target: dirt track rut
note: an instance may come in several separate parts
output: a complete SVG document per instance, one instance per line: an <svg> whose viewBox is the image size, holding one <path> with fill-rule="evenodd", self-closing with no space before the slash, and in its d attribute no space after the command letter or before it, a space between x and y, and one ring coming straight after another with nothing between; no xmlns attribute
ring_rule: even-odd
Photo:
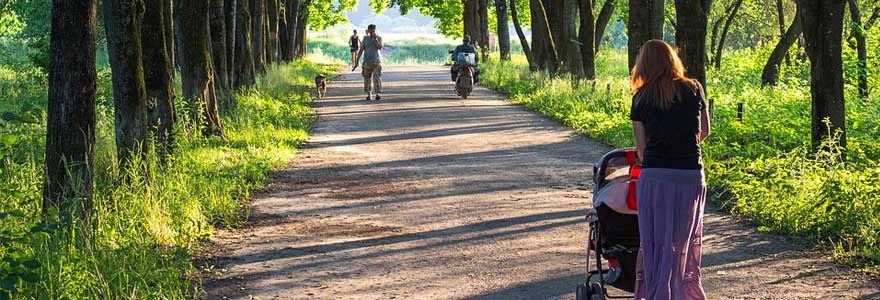
<svg viewBox="0 0 880 300"><path fill-rule="evenodd" d="M383 100L371 103L364 101L359 74L345 73L330 84L328 96L316 103L319 119L305 148L289 166L273 174L274 183L253 197L251 224L239 230L223 232L215 239L221 254L214 278L205 281L207 299L498 299L574 299L573 290L584 272L584 243L587 228L582 218L591 201L591 164L609 148L556 123L503 101L503 97L481 88L468 101L455 98L446 68L438 66L394 66L385 68ZM760 233L724 214L710 210L705 219L703 280L710 299L880 299L880 285L776 236Z"/></svg>

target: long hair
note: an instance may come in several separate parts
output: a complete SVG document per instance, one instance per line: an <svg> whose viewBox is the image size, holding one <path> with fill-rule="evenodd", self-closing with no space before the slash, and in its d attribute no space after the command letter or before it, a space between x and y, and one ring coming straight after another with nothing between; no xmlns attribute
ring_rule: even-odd
<svg viewBox="0 0 880 300"><path fill-rule="evenodd" d="M668 44L661 40L654 39L648 41L642 46L631 74L632 93L640 95L638 101L649 101L655 106L665 110L669 109L677 99L678 87L677 82L683 82L696 89L697 85L695 80L685 77L685 68L675 50Z"/></svg>

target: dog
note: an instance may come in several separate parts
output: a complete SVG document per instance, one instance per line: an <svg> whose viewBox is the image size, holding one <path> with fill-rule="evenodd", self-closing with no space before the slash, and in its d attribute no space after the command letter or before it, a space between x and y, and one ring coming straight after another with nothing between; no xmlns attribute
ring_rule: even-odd
<svg viewBox="0 0 880 300"><path fill-rule="evenodd" d="M319 99L321 99L325 96L327 87L326 77L322 74L317 74L315 77L315 83L317 95Z"/></svg>

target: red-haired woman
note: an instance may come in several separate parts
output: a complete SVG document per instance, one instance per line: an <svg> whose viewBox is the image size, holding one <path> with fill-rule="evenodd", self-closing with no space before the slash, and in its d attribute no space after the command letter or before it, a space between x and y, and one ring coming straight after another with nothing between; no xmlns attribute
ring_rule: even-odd
<svg viewBox="0 0 880 300"><path fill-rule="evenodd" d="M637 266L636 300L689 300L706 299L700 278L702 222L706 193L706 188L700 143L709 135L709 117L703 88L696 80L685 77L685 69L675 50L668 44L660 40L650 40L643 45L632 72L633 103L630 116L638 154L641 159L642 169L637 188L641 247Z"/></svg>

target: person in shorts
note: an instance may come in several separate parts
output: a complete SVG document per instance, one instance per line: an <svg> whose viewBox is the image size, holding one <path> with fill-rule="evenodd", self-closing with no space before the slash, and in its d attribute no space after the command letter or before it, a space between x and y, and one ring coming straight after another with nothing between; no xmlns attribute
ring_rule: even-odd
<svg viewBox="0 0 880 300"><path fill-rule="evenodd" d="M351 55L351 64L353 67L357 65L357 55L359 47L360 41L357 30L353 30L353 34L349 39L349 43Z"/></svg>

